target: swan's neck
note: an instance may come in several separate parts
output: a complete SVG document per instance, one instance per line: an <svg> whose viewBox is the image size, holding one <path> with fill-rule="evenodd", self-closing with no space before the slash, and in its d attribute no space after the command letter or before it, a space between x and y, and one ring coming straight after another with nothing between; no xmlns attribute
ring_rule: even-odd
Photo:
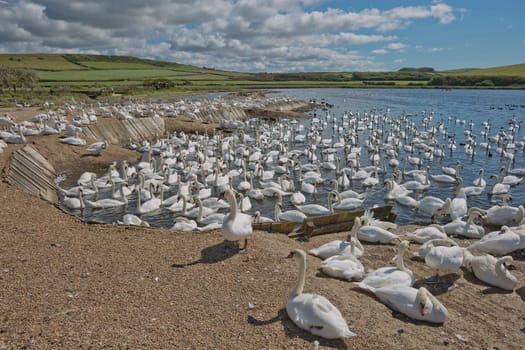
<svg viewBox="0 0 525 350"><path fill-rule="evenodd" d="M299 265L299 273L298 282L296 286L291 292L289 296L290 297L295 297L301 295L303 292L304 287L305 283L306 273L306 257L304 256L300 256Z"/></svg>
<svg viewBox="0 0 525 350"><path fill-rule="evenodd" d="M227 191L226 194L226 196L230 206L230 220L234 220L236 215L237 215L238 209L237 203L233 194L231 191Z"/></svg>
<svg viewBox="0 0 525 350"><path fill-rule="evenodd" d="M125 186L121 185L120 190L121 197L123 202L127 204L128 202L128 200L125 194L124 193L124 187ZM140 195L139 196L140 198Z"/></svg>
<svg viewBox="0 0 525 350"><path fill-rule="evenodd" d="M407 273L412 276L413 276L413 272L405 266L404 261L404 256L406 249L407 248L400 248L397 253L396 258L396 267L401 271L403 271Z"/></svg>
<svg viewBox="0 0 525 350"><path fill-rule="evenodd" d="M196 220L201 221L203 218L203 205L201 200L199 199L197 199L197 202L199 206L198 215L198 219Z"/></svg>
<svg viewBox="0 0 525 350"><path fill-rule="evenodd" d="M277 204L276 202L275 207L275 221L278 222L280 221L280 217L279 219L281 212L281 210L278 202Z"/></svg>

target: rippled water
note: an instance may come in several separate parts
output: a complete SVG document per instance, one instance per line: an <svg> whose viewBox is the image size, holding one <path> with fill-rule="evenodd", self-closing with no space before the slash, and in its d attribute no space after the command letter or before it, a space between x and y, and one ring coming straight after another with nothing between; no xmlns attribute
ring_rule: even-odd
<svg viewBox="0 0 525 350"><path fill-rule="evenodd" d="M291 89L274 92L269 96L284 96L292 98L325 102L333 107L310 111L309 115L324 118L328 113L333 118L341 119L344 113L369 113L381 115L387 113L389 118L395 119L402 115L411 114L410 119L423 130L423 118L432 114L430 125L436 125L441 121L448 131L448 136L440 136L439 142L446 145L448 137L455 135L457 150L451 153L447 149L443 159L435 158L431 161L423 161L422 167L430 166L431 174L441 174L441 166L455 167L456 161L460 160L464 167L460 172L465 186L470 186L473 180L478 177L479 169L484 168L487 187L482 195L468 198L469 207L474 206L486 208L492 205L487 194L491 182L488 178L490 174L500 174L501 166L507 166L507 161L496 152L495 145L491 148L492 157L488 157L486 151L479 147L479 143L487 141L479 133L483 130L482 123L489 120L492 126L488 136L493 136L502 128L509 134L509 120L514 119L520 121L525 120L525 91L502 90L378 89ZM365 207L385 204L384 196L386 189L382 185L384 179L390 178L392 169L386 165L387 174L380 175L380 185L365 190L361 185L361 181L353 181L351 188L358 192L367 191ZM112 222L122 218L124 212L135 213L135 195L132 195L126 208L98 210L93 211L86 209L84 213L77 213L86 217ZM398 223L423 223L431 220L411 209L393 204L396 208ZM172 227L174 214L164 209L141 217L153 226ZM433 195L443 199L455 196L455 186L438 184L433 182L431 188L420 195ZM477 142L476 153L473 157L466 154L463 146L468 138L463 131L468 130L471 119L474 124L472 130ZM274 217L274 199L266 199L259 203L253 200L250 214L259 208L265 216ZM316 196L306 195L307 202L327 205L327 193L332 186L326 185L321 187ZM525 184L511 188L514 206L525 202ZM524 149L518 149L512 167L517 168L525 168ZM371 164L364 146L360 164L363 167ZM322 139L331 137L334 129L327 126L322 132ZM288 150L295 149L304 150L306 145L299 143L291 143ZM521 127L515 134L515 141L522 141L525 134ZM362 145L368 137L368 129L360 132L359 140ZM335 177L334 172L322 170L322 176L327 179ZM294 208L285 197L283 210ZM398 157L400 161L408 155L402 148ZM312 119L298 121L309 128ZM177 192L176 186L172 191L165 193L165 198ZM407 164L406 170L415 169L413 165ZM234 188L242 179L242 175L234 183ZM341 160L345 154L340 150ZM296 181L296 189L301 185ZM317 156L321 157L319 147ZM304 155L300 160L306 162Z"/></svg>

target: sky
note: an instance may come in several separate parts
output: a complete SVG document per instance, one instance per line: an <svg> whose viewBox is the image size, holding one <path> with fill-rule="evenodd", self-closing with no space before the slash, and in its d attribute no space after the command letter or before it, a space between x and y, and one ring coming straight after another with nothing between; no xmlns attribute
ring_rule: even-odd
<svg viewBox="0 0 525 350"><path fill-rule="evenodd" d="M395 70L405 67L431 67L437 70L492 67L525 62L525 0L407 0L401 1L379 0L358 1L346 0L202 0L0 0L0 53L79 53L135 56L238 72L387 71Z"/></svg>

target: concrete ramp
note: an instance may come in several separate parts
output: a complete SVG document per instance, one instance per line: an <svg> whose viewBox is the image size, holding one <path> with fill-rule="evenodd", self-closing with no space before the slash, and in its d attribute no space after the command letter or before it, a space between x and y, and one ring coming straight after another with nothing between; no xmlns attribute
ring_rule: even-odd
<svg viewBox="0 0 525 350"><path fill-rule="evenodd" d="M5 180L10 184L29 194L42 198L50 202L56 203L58 201L56 187L53 181L57 176L54 168L39 152L30 145L26 145L12 154L7 165L5 175Z"/></svg>
<svg viewBox="0 0 525 350"><path fill-rule="evenodd" d="M83 131L83 136L100 141L107 140L110 144L119 145L123 145L129 143L130 138L134 141L140 141L153 138L157 136L163 136L165 129L164 119L152 117L154 118L136 118L124 120L108 119L93 125L89 125L82 127Z"/></svg>

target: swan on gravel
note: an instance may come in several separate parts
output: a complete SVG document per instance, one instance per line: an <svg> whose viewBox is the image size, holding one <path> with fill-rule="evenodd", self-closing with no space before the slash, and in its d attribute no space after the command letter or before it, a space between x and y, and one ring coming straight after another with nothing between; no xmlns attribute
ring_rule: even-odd
<svg viewBox="0 0 525 350"><path fill-rule="evenodd" d="M340 311L326 298L317 294L303 293L306 276L306 256L305 252L299 249L294 249L287 258L296 258L299 262L299 279L296 286L289 295L286 307L287 313L290 319L300 328L308 331L313 334L329 339L335 339L356 336L350 330Z"/></svg>

